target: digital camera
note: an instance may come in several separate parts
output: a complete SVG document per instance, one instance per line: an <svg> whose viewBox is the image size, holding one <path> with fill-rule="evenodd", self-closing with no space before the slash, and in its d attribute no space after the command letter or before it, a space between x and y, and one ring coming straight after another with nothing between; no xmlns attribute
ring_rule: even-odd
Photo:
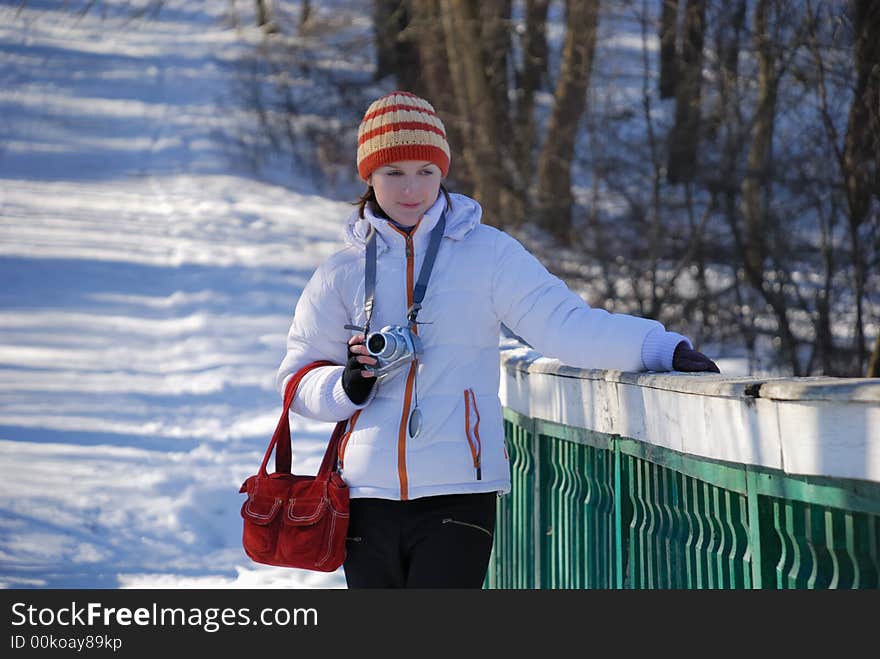
<svg viewBox="0 0 880 659"><path fill-rule="evenodd" d="M397 325L389 325L376 332L372 332L367 335L365 342L368 353L376 358L378 362L377 367L369 369L376 373L377 377L381 377L414 360L417 354L422 353L422 346L419 337L408 328Z"/></svg>

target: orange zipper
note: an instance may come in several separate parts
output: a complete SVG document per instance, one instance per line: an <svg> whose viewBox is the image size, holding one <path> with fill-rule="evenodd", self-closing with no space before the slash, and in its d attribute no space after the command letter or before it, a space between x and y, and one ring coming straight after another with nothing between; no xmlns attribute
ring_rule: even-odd
<svg viewBox="0 0 880 659"><path fill-rule="evenodd" d="M408 478L406 468L406 437L413 387L418 361L414 360L411 364L407 378L404 397L404 403L399 427L398 444L398 473L400 485L400 500L408 500ZM414 251L412 237L413 230L408 234L389 223L390 226L405 238L407 266L407 310L412 306L414 293ZM417 334L419 329L414 326L413 331Z"/></svg>
<svg viewBox="0 0 880 659"><path fill-rule="evenodd" d="M479 429L480 417L472 387L464 391L465 407L465 425L468 442L471 450L477 480L481 480L481 441L479 435ZM473 430L473 437L471 433L470 412L471 403L473 406L476 419Z"/></svg>
<svg viewBox="0 0 880 659"><path fill-rule="evenodd" d="M410 410L410 405L417 362L414 360L411 365L406 384L404 405L399 428L398 447L398 471L400 483L400 494L401 500L408 500L408 478L406 468L406 436L408 423L407 423Z"/></svg>

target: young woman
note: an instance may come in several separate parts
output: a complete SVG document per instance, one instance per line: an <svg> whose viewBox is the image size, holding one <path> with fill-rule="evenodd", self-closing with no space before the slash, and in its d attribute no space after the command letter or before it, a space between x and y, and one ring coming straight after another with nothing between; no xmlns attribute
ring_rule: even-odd
<svg viewBox="0 0 880 659"><path fill-rule="evenodd" d="M509 235L481 223L480 204L466 196L448 193L442 184L451 163L444 127L430 103L411 93L395 92L372 102L359 126L358 172L369 187L346 225L347 246L320 265L305 288L297 304L277 382L282 393L290 375L314 360L329 360L341 365L316 368L303 379L291 408L299 414L325 421L350 420L340 451L339 469L351 492L350 522L344 570L348 587L481 587L494 538L496 495L509 492L511 485L499 397L499 333L502 322L542 353L578 367L635 370L719 371L716 365L679 334L668 332L656 321L591 308ZM402 347L400 358L376 356L395 341Z"/></svg>

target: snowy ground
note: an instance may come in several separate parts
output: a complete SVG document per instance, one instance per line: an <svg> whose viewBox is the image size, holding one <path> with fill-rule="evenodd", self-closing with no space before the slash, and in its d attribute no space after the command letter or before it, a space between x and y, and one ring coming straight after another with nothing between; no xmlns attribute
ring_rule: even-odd
<svg viewBox="0 0 880 659"><path fill-rule="evenodd" d="M64 3L30 0L24 8L8 0L0 2L0 301L0 585L6 587L105 588L128 587L343 587L343 573L323 574L254 565L241 551L238 485L257 468L279 413L279 398L271 385L295 300L315 266L338 245L339 225L349 209L343 204L255 181L231 166L224 142L237 118L228 85L234 59L252 35L237 33L221 21L226 1L168 0L157 18L138 20L94 12L77 17ZM315 472L331 426L297 419L295 470Z"/></svg>
<svg viewBox="0 0 880 659"><path fill-rule="evenodd" d="M0 547L0 587L259 587L343 588L342 571L330 575L254 565L241 551L240 483L256 470L278 417L280 401L272 383L295 302L314 268L340 245L342 222L351 207L310 193L316 178L305 170L285 180L287 166L257 180L241 164L243 157L230 145L255 123L237 97L239 64L262 36L253 26L234 29L226 13L233 4L243 13L255 7L249 0L165 0L160 13L135 19L131 8L151 0L26 0L0 0ZM300 419L295 422L294 470L315 472L332 426ZM314 9L355 30L369 30L369 20L342 15L329 0ZM726 375L744 374L744 360L737 357L717 360ZM359 70L367 65L349 58L327 57L328 65ZM93 10L81 15L76 9L90 3ZM553 26L550 39L557 42L562 34Z"/></svg>

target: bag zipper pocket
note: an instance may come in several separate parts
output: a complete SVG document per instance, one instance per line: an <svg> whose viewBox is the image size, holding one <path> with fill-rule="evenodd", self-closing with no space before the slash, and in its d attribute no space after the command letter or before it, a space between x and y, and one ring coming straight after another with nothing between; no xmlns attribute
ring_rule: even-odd
<svg viewBox="0 0 880 659"><path fill-rule="evenodd" d="M470 448L477 480L481 480L481 441L479 435L479 428L480 418L479 411L477 407L473 388L469 388L464 391L465 407L465 425L467 438ZM472 404L476 418L472 434L471 430L470 413L471 406Z"/></svg>

